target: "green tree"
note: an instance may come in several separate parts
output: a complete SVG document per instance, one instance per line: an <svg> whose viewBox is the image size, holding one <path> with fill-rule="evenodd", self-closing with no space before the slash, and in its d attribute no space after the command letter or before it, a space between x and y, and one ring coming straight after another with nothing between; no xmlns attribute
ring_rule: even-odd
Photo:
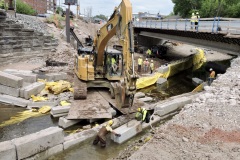
<svg viewBox="0 0 240 160"><path fill-rule="evenodd" d="M201 7L202 1L204 0L173 0L171 1L175 4L174 6L174 10L173 10L175 15L179 15L183 17L190 17L193 10L199 10Z"/></svg>
<svg viewBox="0 0 240 160"><path fill-rule="evenodd" d="M36 15L36 11L29 5L28 4L21 1L22 0L17 0L16 6L17 8L17 13L25 14L30 15Z"/></svg>
<svg viewBox="0 0 240 160"><path fill-rule="evenodd" d="M101 14L99 15L94 16L94 18L97 18L107 21L107 17L105 15Z"/></svg>

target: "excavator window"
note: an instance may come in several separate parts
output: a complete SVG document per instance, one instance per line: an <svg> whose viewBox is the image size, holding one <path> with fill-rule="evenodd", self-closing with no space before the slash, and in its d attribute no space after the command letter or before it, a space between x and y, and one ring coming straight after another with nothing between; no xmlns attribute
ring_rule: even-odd
<svg viewBox="0 0 240 160"><path fill-rule="evenodd" d="M107 27L107 28L108 33L111 29L112 31L113 25L114 24L109 24Z"/></svg>
<svg viewBox="0 0 240 160"><path fill-rule="evenodd" d="M107 68L106 66L107 70L107 73L111 76L122 76L123 68L123 57L121 53L120 54L118 53L108 53L107 56L106 62Z"/></svg>

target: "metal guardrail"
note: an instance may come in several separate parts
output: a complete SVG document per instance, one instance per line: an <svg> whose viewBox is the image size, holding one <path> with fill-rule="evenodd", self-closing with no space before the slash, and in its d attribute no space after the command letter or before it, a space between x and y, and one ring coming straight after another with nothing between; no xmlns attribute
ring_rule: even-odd
<svg viewBox="0 0 240 160"><path fill-rule="evenodd" d="M195 24L191 24L190 19L170 19L156 20L136 21L134 23L134 27L145 28L163 29L172 30L190 31L199 32L209 32L217 34L218 33L222 33L226 34L230 33L233 34L240 34L240 18L229 18L216 17L212 18L200 18L198 22L198 25L195 26Z"/></svg>

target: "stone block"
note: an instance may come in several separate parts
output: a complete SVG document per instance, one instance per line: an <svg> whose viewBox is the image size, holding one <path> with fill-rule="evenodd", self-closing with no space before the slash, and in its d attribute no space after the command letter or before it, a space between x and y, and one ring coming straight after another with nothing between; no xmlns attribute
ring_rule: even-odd
<svg viewBox="0 0 240 160"><path fill-rule="evenodd" d="M144 98L145 97L145 93L141 92L137 92L134 96L136 98Z"/></svg>
<svg viewBox="0 0 240 160"><path fill-rule="evenodd" d="M45 160L49 158L49 157L59 153L63 151L63 144L60 144L53 147L48 149L47 150L37 154L31 157L24 159L25 160Z"/></svg>
<svg viewBox="0 0 240 160"><path fill-rule="evenodd" d="M139 98L140 101L144 102L148 102L153 100L153 98L149 97L145 97L143 98Z"/></svg>
<svg viewBox="0 0 240 160"><path fill-rule="evenodd" d="M11 87L16 88L21 88L23 84L23 78L19 77L6 73L0 71L0 84Z"/></svg>
<svg viewBox="0 0 240 160"><path fill-rule="evenodd" d="M192 83L196 86L197 86L203 83L203 80L200 79L195 77L196 78L192 78Z"/></svg>
<svg viewBox="0 0 240 160"><path fill-rule="evenodd" d="M53 114L50 112L53 117L55 118L68 116L68 113L63 113L57 114Z"/></svg>
<svg viewBox="0 0 240 160"><path fill-rule="evenodd" d="M183 106L192 102L192 99L187 97L179 97L181 98L177 98L172 101L164 103L165 104L156 105L155 109L155 113L160 116L163 116L177 110L183 108L181 107L185 107Z"/></svg>
<svg viewBox="0 0 240 160"><path fill-rule="evenodd" d="M54 114L68 113L70 109L70 106L56 106L58 107L53 107L51 110L51 114L55 115Z"/></svg>
<svg viewBox="0 0 240 160"><path fill-rule="evenodd" d="M0 93L10 95L10 96L19 97L20 91L20 89L10 87L2 85L0 85Z"/></svg>
<svg viewBox="0 0 240 160"><path fill-rule="evenodd" d="M120 144L126 141L142 131L142 127L141 122L136 120L133 120L121 126L114 130L117 133L122 135L119 137L115 136L112 132L111 136L111 139L115 142Z"/></svg>
<svg viewBox="0 0 240 160"><path fill-rule="evenodd" d="M160 85L166 83L167 83L167 79L165 78L159 78L156 83Z"/></svg>
<svg viewBox="0 0 240 160"><path fill-rule="evenodd" d="M36 95L38 94L44 89L45 85L45 84L40 82L36 82L23 88L21 88L20 93L20 97L27 99L31 98L31 95Z"/></svg>
<svg viewBox="0 0 240 160"><path fill-rule="evenodd" d="M12 96L6 95L0 95L0 102L6 103L22 107L26 107L28 105L29 101L21 98L17 98Z"/></svg>
<svg viewBox="0 0 240 160"><path fill-rule="evenodd" d="M3 141L5 142L0 142L0 160L16 160L16 152L14 144L10 141Z"/></svg>
<svg viewBox="0 0 240 160"><path fill-rule="evenodd" d="M162 65L162 66L158 68L158 72L163 74L169 71L169 67L165 65Z"/></svg>
<svg viewBox="0 0 240 160"><path fill-rule="evenodd" d="M80 122L82 120L69 120L64 117L60 117L62 118L59 118L59 122L58 125L64 129L74 125Z"/></svg>
<svg viewBox="0 0 240 160"><path fill-rule="evenodd" d="M62 129L58 127L51 127L46 129L45 129L35 133L18 138L12 140L12 141L16 147L17 153L17 158L19 159L23 159L34 155L38 153L46 150L52 147L60 144L64 142L64 136L63 129Z"/></svg>
<svg viewBox="0 0 240 160"><path fill-rule="evenodd" d="M23 82L33 83L37 81L37 74L32 73L32 71L27 70L23 70L9 69L5 69L3 72L7 73L23 78Z"/></svg>
<svg viewBox="0 0 240 160"><path fill-rule="evenodd" d="M45 75L47 80L50 81L51 81L66 80L67 78L67 74L65 73L50 73Z"/></svg>
<svg viewBox="0 0 240 160"><path fill-rule="evenodd" d="M57 104L57 102L30 102L27 107L30 109L33 108L41 108L42 106L46 106L55 107Z"/></svg>

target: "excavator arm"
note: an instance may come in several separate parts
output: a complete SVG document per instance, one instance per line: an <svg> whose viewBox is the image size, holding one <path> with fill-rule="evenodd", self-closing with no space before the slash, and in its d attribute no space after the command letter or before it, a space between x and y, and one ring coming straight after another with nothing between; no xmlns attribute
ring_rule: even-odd
<svg viewBox="0 0 240 160"><path fill-rule="evenodd" d="M119 83L114 83L116 82L111 83L114 89L115 97L117 104L117 108L127 107L131 107L133 102L134 95L136 91L136 83L138 76L134 68L134 53L133 36L132 13L132 8L131 4L129 0L122 0L120 5L114 9L114 12L106 24L98 31L97 35L94 40L94 49L97 54L96 70L103 70L104 60L104 55L105 49L109 40L115 35L119 38L119 42L122 47L123 61L123 66L125 72L123 78Z"/></svg>

